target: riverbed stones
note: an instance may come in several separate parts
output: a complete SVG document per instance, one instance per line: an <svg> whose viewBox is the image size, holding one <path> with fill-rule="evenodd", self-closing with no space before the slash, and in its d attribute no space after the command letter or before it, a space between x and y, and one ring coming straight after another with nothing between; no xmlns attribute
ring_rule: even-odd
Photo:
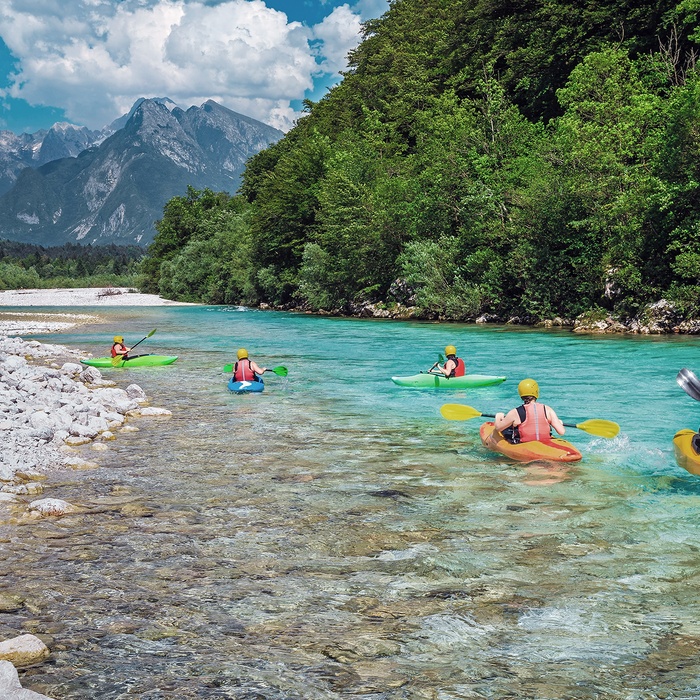
<svg viewBox="0 0 700 700"><path fill-rule="evenodd" d="M141 406L148 401L144 392L137 384L130 384L126 390L113 386L115 382L105 381L97 368L84 366L77 361L83 354L66 347L0 336L0 431L4 448L0 453L0 481L16 483L15 474L21 471L45 472L55 467L92 468L97 465L78 458L70 449L91 442L100 436L106 441L114 437L113 430L123 426L130 412L137 411L134 415L154 416L171 415L168 410ZM36 364L46 358L55 359L51 366Z"/></svg>
<svg viewBox="0 0 700 700"><path fill-rule="evenodd" d="M0 642L0 660L9 661L16 667L22 667L27 666L44 661L50 654L48 647L37 637L31 634L24 634L12 639Z"/></svg>
<svg viewBox="0 0 700 700"><path fill-rule="evenodd" d="M52 700L48 696L23 688L20 683L17 670L11 662L7 661L0 661L0 697L4 700Z"/></svg>

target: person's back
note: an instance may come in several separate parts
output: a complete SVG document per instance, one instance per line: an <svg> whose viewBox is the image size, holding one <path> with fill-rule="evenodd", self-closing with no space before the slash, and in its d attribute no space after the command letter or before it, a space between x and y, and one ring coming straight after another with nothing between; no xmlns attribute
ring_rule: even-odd
<svg viewBox="0 0 700 700"><path fill-rule="evenodd" d="M448 345L445 349L446 360L443 366L438 368L447 378L460 377L466 375L466 367L464 361L456 355L456 348L452 345Z"/></svg>
<svg viewBox="0 0 700 700"><path fill-rule="evenodd" d="M537 382L532 379L525 379L518 384L518 392L523 401L523 405L511 410L507 414L497 413L494 422L495 428L512 442L527 442L543 440L551 437L551 427L553 427L559 435L565 434L565 427L552 408L544 404L538 403L539 389Z"/></svg>
<svg viewBox="0 0 700 700"><path fill-rule="evenodd" d="M268 369L259 367L255 362L249 359L247 350L244 348L240 348L237 353L237 361L234 365L233 370L233 377L234 381L261 381L260 376Z"/></svg>
<svg viewBox="0 0 700 700"><path fill-rule="evenodd" d="M113 344L111 350L111 355L113 358L118 357L127 358L130 349L124 345L124 338L121 336L114 336L113 340Z"/></svg>

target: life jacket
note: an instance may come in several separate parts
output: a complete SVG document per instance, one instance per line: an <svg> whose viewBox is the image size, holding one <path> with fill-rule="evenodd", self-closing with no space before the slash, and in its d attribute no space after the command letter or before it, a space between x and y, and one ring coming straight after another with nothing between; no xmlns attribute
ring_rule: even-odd
<svg viewBox="0 0 700 700"><path fill-rule="evenodd" d="M517 408L518 413L522 422L517 426L520 442L526 442L539 440L543 440L551 438L551 427L547 416L546 405L532 401Z"/></svg>
<svg viewBox="0 0 700 700"><path fill-rule="evenodd" d="M119 356L117 355L122 355L125 353L118 353L116 348L118 346L122 348L124 347L123 344L119 343L114 343L111 350L111 355L113 358Z"/></svg>
<svg viewBox="0 0 700 700"><path fill-rule="evenodd" d="M257 381L258 378L250 365L251 364L249 359L242 359L237 361L234 367L233 377L235 381Z"/></svg>
<svg viewBox="0 0 700 700"><path fill-rule="evenodd" d="M464 362L461 358L456 357L447 359L452 359L456 364L452 371L448 376L448 378L465 376L466 372L466 367Z"/></svg>

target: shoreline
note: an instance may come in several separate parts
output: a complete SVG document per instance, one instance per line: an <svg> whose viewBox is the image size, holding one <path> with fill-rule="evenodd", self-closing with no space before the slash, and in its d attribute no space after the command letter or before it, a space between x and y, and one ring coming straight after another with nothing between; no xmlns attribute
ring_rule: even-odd
<svg viewBox="0 0 700 700"><path fill-rule="evenodd" d="M96 314L47 310L52 308L81 307L97 308L102 307L191 306L196 304L167 300L157 295L139 293L130 288L120 287L106 287L102 288L67 288L8 290L0 291L0 335L19 335L44 334L65 331L83 325L100 323L104 320ZM37 307L37 311L16 311L8 309ZM38 308L47 308L44 313Z"/></svg>
<svg viewBox="0 0 700 700"><path fill-rule="evenodd" d="M99 369L79 363L89 354L78 349L5 335L0 332L0 436L4 445L0 455L0 516L4 526L31 526L34 521L71 514L90 514L93 510L89 503L71 503L59 498L45 495L47 474L68 470L100 469L99 455L109 451L109 443L124 433L140 430L130 420L154 416L165 417L172 415L168 409L153 407L143 389L134 382L121 389L116 381L104 379ZM0 643L0 697L52 700L46 696L21 687L16 669L40 664L50 657L51 651L38 635L24 633L18 628L17 635ZM20 610L24 604L21 597L6 591L0 598L4 610Z"/></svg>
<svg viewBox="0 0 700 700"><path fill-rule="evenodd" d="M700 335L700 318L685 318L672 302L662 298L656 302L648 304L634 317L621 318L603 310L591 310L571 319L556 317L540 319L524 316L498 316L494 314L483 314L477 318L447 319L437 313L421 312L417 307L400 304L367 303L353 305L342 309L312 311L302 307L291 305L277 307L263 302L256 308L331 317L377 319L404 321L420 321L440 323L459 323L473 325L493 325L543 329L557 329L579 334L599 335L603 334L630 335Z"/></svg>

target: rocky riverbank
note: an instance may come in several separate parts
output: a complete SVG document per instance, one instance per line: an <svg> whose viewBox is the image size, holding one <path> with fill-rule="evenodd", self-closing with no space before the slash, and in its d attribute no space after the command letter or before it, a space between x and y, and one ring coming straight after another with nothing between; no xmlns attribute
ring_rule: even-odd
<svg viewBox="0 0 700 700"><path fill-rule="evenodd" d="M0 454L0 516L6 523L27 521L79 511L81 507L57 498L46 497L44 483L50 471L65 469L87 469L99 467L95 461L82 459L75 448L91 442L96 455L107 447L107 441L117 439L119 432L139 429L128 424L129 418L170 414L169 410L147 406L148 400L143 390L135 383L119 389L113 381L105 380L98 369L82 365L79 361L85 354L61 345L44 344L15 337L0 336L0 439L2 443ZM23 634L0 642L0 697L4 700L41 700L47 697L21 688L15 668L41 663L51 652L37 636ZM9 612L21 605L21 601L0 593L0 611Z"/></svg>
<svg viewBox="0 0 700 700"><path fill-rule="evenodd" d="M353 304L338 310L329 311L321 310L313 312L322 315L403 320L420 320L444 322L457 321L466 323L512 325L552 328L565 328L577 333L605 334L612 333L649 334L700 334L700 319L686 319L671 301L662 299L657 302L645 306L640 313L632 317L622 318L600 310L584 313L575 318L556 317L545 319L515 315L501 316L494 314L483 314L477 317L453 318L446 318L437 313L426 312L418 307L396 303L371 303ZM307 308L293 306L277 307L262 303L259 308L311 313Z"/></svg>

